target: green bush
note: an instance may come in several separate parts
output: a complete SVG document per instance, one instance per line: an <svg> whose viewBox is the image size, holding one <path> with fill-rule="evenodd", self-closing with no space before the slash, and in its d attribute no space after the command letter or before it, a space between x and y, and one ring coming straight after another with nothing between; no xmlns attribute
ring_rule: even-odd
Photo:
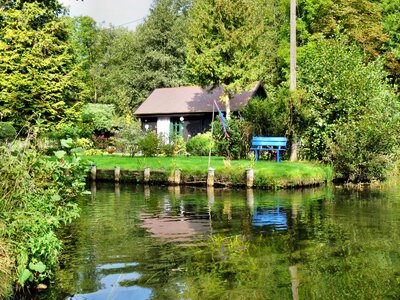
<svg viewBox="0 0 400 300"><path fill-rule="evenodd" d="M360 122L353 124L349 124L339 129L335 136L335 140L329 144L329 160L333 163L336 173L336 177L344 179L353 182L369 182L375 180L382 180L386 178L387 172L390 168L394 166L396 158L394 154L398 142L396 133L392 124L368 118Z"/></svg>
<svg viewBox="0 0 400 300"><path fill-rule="evenodd" d="M0 213L0 223L4 224L4 230L0 231L0 240L4 241L10 246L17 264L14 270L14 277L19 286L28 286L33 287L50 276L57 263L61 248L61 242L56 235L56 231L61 225L69 223L75 218L79 216L79 208L73 200L76 196L81 195L85 185L86 167L80 161L78 157L68 158L64 157L66 151L57 151L55 160L50 160L34 149L24 148L14 152L5 147L0 147L0 156L5 159L0 160Z"/></svg>
<svg viewBox="0 0 400 300"><path fill-rule="evenodd" d="M0 140L10 141L16 138L17 133L15 129L10 123L4 122L0 122Z"/></svg>
<svg viewBox="0 0 400 300"><path fill-rule="evenodd" d="M124 120L120 126L122 127L115 135L115 146L123 153L128 152L132 157L138 151L139 143L143 135L141 128L140 122L136 120L133 120L129 117Z"/></svg>
<svg viewBox="0 0 400 300"><path fill-rule="evenodd" d="M160 146L162 142L161 139L155 132L151 131L152 132L147 132L144 136L139 142L138 144L139 148L138 149L143 152L141 153L145 156L149 157L154 156L160 153Z"/></svg>
<svg viewBox="0 0 400 300"><path fill-rule="evenodd" d="M113 121L115 113L114 105L110 104L87 103L82 110L82 123L90 124L93 130L102 131L110 131L113 125Z"/></svg>
<svg viewBox="0 0 400 300"><path fill-rule="evenodd" d="M214 131L213 138L215 143L216 149L216 154L219 156L224 156L230 159L237 159L246 158L249 151L249 146L250 134L251 130L249 124L245 121L238 118L239 117L232 116L230 120L227 120L227 131L229 135L229 138L225 136L225 134L223 131L222 125L218 117L216 119L214 123Z"/></svg>
<svg viewBox="0 0 400 300"><path fill-rule="evenodd" d="M210 148L211 132L205 132L207 133L199 134L189 139L186 145L186 151L192 155L201 156L205 156L209 155ZM211 145L213 151L214 145L214 140Z"/></svg>
<svg viewBox="0 0 400 300"><path fill-rule="evenodd" d="M301 110L303 117L303 122L296 124L297 130L301 137L302 148L301 153L305 158L321 160L333 164L338 174L348 181L368 181L384 178L387 168L391 166L400 144L398 134L400 127L399 101L394 89L386 82L387 75L382 61L378 60L366 63L365 53L360 50L357 45L351 44L342 37L337 39L327 40L307 44L299 57L299 72L298 77L299 89L304 89L301 104Z"/></svg>

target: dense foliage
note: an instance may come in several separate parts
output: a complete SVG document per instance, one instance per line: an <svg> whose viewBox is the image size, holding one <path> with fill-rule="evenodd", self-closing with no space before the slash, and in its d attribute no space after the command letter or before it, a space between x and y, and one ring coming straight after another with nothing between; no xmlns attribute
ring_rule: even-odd
<svg viewBox="0 0 400 300"><path fill-rule="evenodd" d="M214 130L215 154L220 156L224 156L230 159L237 159L246 158L249 150L250 140L250 133L249 124L245 121L235 116L232 116L231 120L227 120L227 132L229 137L225 135L222 125L218 117L214 120Z"/></svg>
<svg viewBox="0 0 400 300"><path fill-rule="evenodd" d="M190 75L196 83L202 86L223 86L225 90L223 99L227 108L227 118L230 119L230 98L235 94L242 91L261 77L262 71L261 39L264 29L263 16L257 8L256 0L237 0L211 1L199 0L194 2L190 15L190 22L187 43L187 66Z"/></svg>
<svg viewBox="0 0 400 300"><path fill-rule="evenodd" d="M209 155L210 151L210 145L213 152L214 150L215 145L214 140L211 139L211 132L205 132L207 133L199 134L189 139L187 143L186 148L189 154L199 156L205 156Z"/></svg>
<svg viewBox="0 0 400 300"><path fill-rule="evenodd" d="M304 117L302 123L298 124L298 131L302 133L304 155L309 158L331 161L339 172L346 178L356 181L371 180L375 178L380 179L384 176L383 170L388 167L399 144L397 133L400 128L399 103L392 88L385 81L386 74L380 61L364 64L364 55L355 44L348 44L347 40L337 39L308 44L303 50L300 61L299 85L306 93L303 95L301 113Z"/></svg>
<svg viewBox="0 0 400 300"><path fill-rule="evenodd" d="M10 123L4 122L0 122L0 141L10 141L16 138L17 134L17 133L15 129Z"/></svg>
<svg viewBox="0 0 400 300"><path fill-rule="evenodd" d="M3 229L0 233L0 238L5 240L11 247L11 251L16 261L16 281L20 287L34 286L51 276L58 260L58 256L61 249L61 242L55 234L56 229L62 225L70 222L79 215L79 208L72 200L82 193L84 188L85 168L78 157L68 161L63 156L66 152L57 152L57 160L49 160L33 149L28 147L22 148L13 145L13 147L0 147L0 175L2 179L0 183L0 225Z"/></svg>
<svg viewBox="0 0 400 300"><path fill-rule="evenodd" d="M69 31L70 30L66 17L61 18L55 17L51 10L42 7L36 3L25 3L21 9L0 10L0 104L1 110L6 120L11 122L19 128L25 126L27 122L34 124L39 118L43 126L49 127L63 120L73 117L74 108L79 102L79 87L80 83L76 81L75 75L77 68L71 45L68 41Z"/></svg>

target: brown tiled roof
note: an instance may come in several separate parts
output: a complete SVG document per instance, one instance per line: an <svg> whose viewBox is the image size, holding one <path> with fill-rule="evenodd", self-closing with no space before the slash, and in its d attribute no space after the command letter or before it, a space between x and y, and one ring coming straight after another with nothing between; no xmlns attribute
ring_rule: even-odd
<svg viewBox="0 0 400 300"><path fill-rule="evenodd" d="M225 106L219 102L219 99L222 94L223 90L220 86L210 91L197 86L189 86L187 87L165 88L155 89L150 95L139 107L135 112L135 115L179 114L198 113L212 112L213 108L213 100L216 100L221 110L225 112ZM248 102L256 93L259 88L262 88L261 83L257 83L251 90L234 96L230 103L231 105L231 111L237 111L246 106Z"/></svg>

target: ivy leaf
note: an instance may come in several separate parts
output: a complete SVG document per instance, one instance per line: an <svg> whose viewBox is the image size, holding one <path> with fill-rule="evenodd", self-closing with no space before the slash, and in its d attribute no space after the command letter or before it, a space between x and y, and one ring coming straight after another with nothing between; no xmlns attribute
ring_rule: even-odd
<svg viewBox="0 0 400 300"><path fill-rule="evenodd" d="M40 273L41 273L45 272L46 268L46 265L42 262L40 261L36 263L35 264L31 262L29 265L29 268L34 271L36 271Z"/></svg>
<svg viewBox="0 0 400 300"><path fill-rule="evenodd" d="M73 140L70 138L66 139L61 139L61 141L60 142L62 147L67 148L67 149L72 148L73 144Z"/></svg>
<svg viewBox="0 0 400 300"><path fill-rule="evenodd" d="M64 157L66 154L66 152L61 150L60 151L56 151L55 150L54 155L59 159L65 158Z"/></svg>
<svg viewBox="0 0 400 300"><path fill-rule="evenodd" d="M18 283L22 286L24 286L25 282L28 281L32 281L34 277L33 278L33 273L29 270L28 269L24 269L19 275L18 279Z"/></svg>

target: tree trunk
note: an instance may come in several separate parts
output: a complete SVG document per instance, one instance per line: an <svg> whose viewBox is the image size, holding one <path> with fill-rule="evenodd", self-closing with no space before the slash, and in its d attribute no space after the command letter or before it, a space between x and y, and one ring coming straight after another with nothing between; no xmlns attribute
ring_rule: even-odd
<svg viewBox="0 0 400 300"><path fill-rule="evenodd" d="M230 120L231 109L230 108L230 96L227 96L226 99L226 104L225 102L226 110L226 119L229 120Z"/></svg>
<svg viewBox="0 0 400 300"><path fill-rule="evenodd" d="M291 146L290 162L291 161L297 161L298 157L298 151L297 142L294 140L293 139Z"/></svg>

